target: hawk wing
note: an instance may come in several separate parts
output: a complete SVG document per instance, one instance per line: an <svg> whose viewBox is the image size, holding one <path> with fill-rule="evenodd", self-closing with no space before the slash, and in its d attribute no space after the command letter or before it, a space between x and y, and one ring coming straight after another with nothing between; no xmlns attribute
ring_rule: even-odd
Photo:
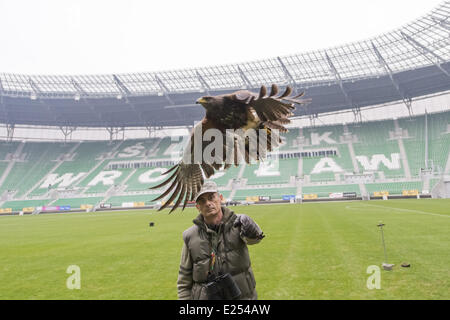
<svg viewBox="0 0 450 320"><path fill-rule="evenodd" d="M234 93L233 98L239 102L244 103L253 108L264 125L273 129L278 129L281 131L287 131L283 124L291 123L288 117L293 115L292 111L295 110L295 104L303 105L309 103L310 99L298 99L304 95L304 93L295 96L291 96L292 90L291 86L287 86L283 94L277 96L278 92L278 86L272 83L270 95L267 95L267 88L263 85L261 87L258 95L246 90L241 90Z"/></svg>
<svg viewBox="0 0 450 320"><path fill-rule="evenodd" d="M209 178L218 170L222 168L227 169L232 165L225 163L225 159L220 163L214 162L210 164L203 161L195 161L194 152L203 152L205 148L209 143L203 141L200 149L196 148L195 143L195 138L194 134L201 123L201 137L203 137L205 131L212 128L216 129L211 121L204 117L203 121L196 125L191 135L190 142L184 152L182 160L167 171L163 175L171 174L167 179L160 184L149 189L158 189L170 183L169 187L159 196L152 201L160 200L172 192L169 198L165 203L158 211L162 210L171 204L171 202L176 200L170 212L174 211L183 201L183 211L188 201L192 201L200 190L204 183L204 177ZM223 159L227 154L231 154L224 142L223 147ZM223 133L222 137L225 137L225 131L217 129Z"/></svg>

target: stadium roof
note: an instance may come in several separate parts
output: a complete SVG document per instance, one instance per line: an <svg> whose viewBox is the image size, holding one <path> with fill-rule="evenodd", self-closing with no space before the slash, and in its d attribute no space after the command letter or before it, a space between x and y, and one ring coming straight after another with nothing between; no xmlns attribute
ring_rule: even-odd
<svg viewBox="0 0 450 320"><path fill-rule="evenodd" d="M269 85L276 83L280 86L292 85L297 92L306 91L306 98L312 98L312 103L306 108L297 108L295 115L300 116L349 109L357 110L362 107L402 100L409 108L412 99L419 96L450 90L450 1L446 1L430 13L403 27L367 40L326 49L244 63L159 72L99 75L29 75L0 73L0 123L63 126L118 127L145 126L176 126L191 125L203 116L204 110L193 102L200 96L221 94L241 89L258 90L262 84Z"/></svg>

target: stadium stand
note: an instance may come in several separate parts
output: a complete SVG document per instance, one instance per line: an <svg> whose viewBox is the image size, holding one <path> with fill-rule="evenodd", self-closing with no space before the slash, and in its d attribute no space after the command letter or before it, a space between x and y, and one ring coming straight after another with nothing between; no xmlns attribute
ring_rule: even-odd
<svg viewBox="0 0 450 320"><path fill-rule="evenodd" d="M219 171L214 175L209 179L211 179L220 187L222 187L227 186L230 182L230 180L237 178L240 170L241 170L241 166L231 166L231 167L226 170L227 171L221 170Z"/></svg>
<svg viewBox="0 0 450 320"><path fill-rule="evenodd" d="M278 149L278 156L287 153L310 152L307 156L288 158L274 157L260 163L230 168L226 171L219 171L212 177L221 189L225 199L244 200L248 197L267 196L273 199L282 199L283 195L317 194L318 198L327 197L332 193L352 192L361 197L364 191L358 183L345 181L349 176L365 173L372 173L373 177L364 183L363 187L371 197L376 192L388 191L390 195L401 195L403 190L418 190L419 194L426 185L429 192L439 180L449 160L450 144L450 111L398 119L369 122L356 124L324 126L307 128L291 128L283 137L285 143ZM162 181L161 174L172 165L158 166L159 160L174 163L181 149L180 145L186 142L186 137L166 137L146 140L104 141L70 143L52 142L1 142L0 157L2 208L12 208L16 210L26 207L47 205L79 207L84 204L95 205L102 202L108 202L115 206L133 202L151 205L156 193L148 189ZM426 167L425 158L436 174L425 183L420 172ZM324 150L331 150L336 153L332 155L319 154ZM409 176L404 167L406 162L410 172ZM402 155L400 140L405 151ZM351 139L345 139L345 131ZM149 154L149 150L153 150L155 154Z"/></svg>
<svg viewBox="0 0 450 320"><path fill-rule="evenodd" d="M258 164L254 164L246 165L243 176L244 179L247 179L247 185L281 184L289 184L291 175L295 176L297 173L298 160L294 159L284 159L282 160L269 160L262 162Z"/></svg>
<svg viewBox="0 0 450 320"><path fill-rule="evenodd" d="M401 195L403 190L417 190L420 192L422 189L422 184L423 183L415 181L417 182L390 182L380 183L366 184L367 191L373 196L374 191L375 192L382 192L387 191L391 195Z"/></svg>
<svg viewBox="0 0 450 320"><path fill-rule="evenodd" d="M161 176L161 174L167 171L171 167L167 166L162 167L146 168L140 168L135 171L127 182L126 191L142 191L152 187L162 182L162 181L165 176Z"/></svg>
<svg viewBox="0 0 450 320"><path fill-rule="evenodd" d="M0 192L7 190L15 190L15 197L19 197L27 191L47 173L55 164L54 159L55 155L63 154L68 151L68 146L62 147L59 143L31 142L21 143L21 149L17 148L16 158L11 162L12 167L7 176L0 187Z"/></svg>
<svg viewBox="0 0 450 320"><path fill-rule="evenodd" d="M283 141L284 141L282 146L280 146L280 151L294 150L298 149L298 140L297 142L300 133L300 129L296 128L290 128L286 134L282 135L282 137Z"/></svg>
<svg viewBox="0 0 450 320"><path fill-rule="evenodd" d="M319 198L323 197L328 198L332 192L333 193L354 192L358 197L360 194L360 190L358 185L356 184L347 184L343 185L323 185L304 187L302 189L302 193L305 194L316 194Z"/></svg>
<svg viewBox="0 0 450 320"><path fill-rule="evenodd" d="M425 116L418 116L411 119L399 119L398 121L403 141L406 151L410 170L412 177L416 177L420 176L421 169L425 167L425 125L424 127L425 120ZM421 157L417 155L424 155Z"/></svg>
<svg viewBox="0 0 450 320"><path fill-rule="evenodd" d="M44 206L48 204L51 200L49 199L42 199L38 200L27 200L9 201L5 202L2 206L2 208L12 208L13 211L21 211L25 208L33 208L39 206Z"/></svg>
<svg viewBox="0 0 450 320"><path fill-rule="evenodd" d="M446 165L448 160L450 149L450 145L449 141L450 137L449 125L450 121L450 113L444 113L442 114L433 114L429 115L430 124L429 127L430 128L428 136L429 150L428 158L432 160L434 166L437 166L440 171L445 170Z"/></svg>
<svg viewBox="0 0 450 320"><path fill-rule="evenodd" d="M162 139L158 138L150 138L145 140L127 140L122 143L115 154L114 153L115 158L126 160L139 160L152 158L156 158L159 144Z"/></svg>

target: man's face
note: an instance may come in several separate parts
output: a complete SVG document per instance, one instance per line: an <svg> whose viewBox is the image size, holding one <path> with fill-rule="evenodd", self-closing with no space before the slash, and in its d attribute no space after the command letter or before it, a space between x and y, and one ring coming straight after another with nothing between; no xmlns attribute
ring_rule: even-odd
<svg viewBox="0 0 450 320"><path fill-rule="evenodd" d="M221 204L222 196L215 192L210 192L208 193L203 194L197 199L196 206L197 208L203 216L205 218L211 218L217 216L221 210Z"/></svg>

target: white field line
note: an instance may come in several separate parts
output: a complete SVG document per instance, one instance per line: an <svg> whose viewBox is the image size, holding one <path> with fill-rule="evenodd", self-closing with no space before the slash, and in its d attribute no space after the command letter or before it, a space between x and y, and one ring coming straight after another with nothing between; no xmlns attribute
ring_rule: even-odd
<svg viewBox="0 0 450 320"><path fill-rule="evenodd" d="M360 209L364 207L368 207L373 207L380 208L388 210L395 210L413 213L429 215L438 216L449 218L450 218L450 215L447 215L429 212L417 210L400 208L390 207L377 205L360 203L356 206L347 206L344 208L352 210ZM364 206L362 207L361 207L360 205Z"/></svg>

